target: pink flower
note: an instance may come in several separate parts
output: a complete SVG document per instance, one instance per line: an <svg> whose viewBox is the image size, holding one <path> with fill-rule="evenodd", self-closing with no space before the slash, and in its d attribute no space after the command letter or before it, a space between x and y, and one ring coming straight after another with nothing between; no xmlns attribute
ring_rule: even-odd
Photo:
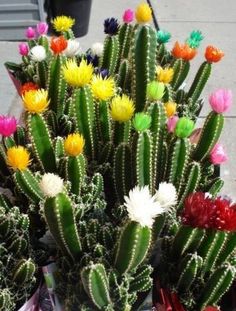
<svg viewBox="0 0 236 311"><path fill-rule="evenodd" d="M37 24L36 28L39 35L46 35L48 31L48 24L45 22L41 22Z"/></svg>
<svg viewBox="0 0 236 311"><path fill-rule="evenodd" d="M222 145L218 143L213 147L213 148L210 154L210 160L212 164L217 165L221 164L227 161L228 160L228 156L226 154Z"/></svg>
<svg viewBox="0 0 236 311"><path fill-rule="evenodd" d="M131 23L133 21L134 17L134 13L131 9L127 9L124 13L123 15L123 19L124 23Z"/></svg>
<svg viewBox="0 0 236 311"><path fill-rule="evenodd" d="M25 43L20 43L18 47L18 49L19 53L23 56L27 56L29 52L29 48L27 44Z"/></svg>
<svg viewBox="0 0 236 311"><path fill-rule="evenodd" d="M218 90L211 94L209 98L209 101L212 108L216 113L223 113L225 112L231 107L232 103L232 92L231 90L223 89L218 89Z"/></svg>
<svg viewBox="0 0 236 311"><path fill-rule="evenodd" d="M0 115L0 133L1 135L6 137L11 135L16 131L17 125L17 120L13 117Z"/></svg>
<svg viewBox="0 0 236 311"><path fill-rule="evenodd" d="M29 27L27 28L25 33L27 38L30 39L34 39L36 35L35 30L31 27Z"/></svg>
<svg viewBox="0 0 236 311"><path fill-rule="evenodd" d="M173 133L175 129L177 122L179 119L179 117L177 116L173 116L169 118L168 119L167 124L167 128L169 133Z"/></svg>

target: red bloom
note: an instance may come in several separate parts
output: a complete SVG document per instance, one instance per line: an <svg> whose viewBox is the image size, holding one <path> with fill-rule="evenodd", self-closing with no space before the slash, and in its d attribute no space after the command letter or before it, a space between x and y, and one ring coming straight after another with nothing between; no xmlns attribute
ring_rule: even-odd
<svg viewBox="0 0 236 311"><path fill-rule="evenodd" d="M22 94L20 95L24 95L25 92L32 90L38 90L39 88L40 87L36 84L32 82L27 82L25 83L21 86L20 93Z"/></svg>
<svg viewBox="0 0 236 311"><path fill-rule="evenodd" d="M55 54L59 54L66 49L68 44L66 39L62 36L58 36L60 37L52 37L51 42L50 48L51 48L54 53Z"/></svg>
<svg viewBox="0 0 236 311"><path fill-rule="evenodd" d="M172 50L172 54L176 59L181 58L185 60L186 61L188 61L192 59L196 56L197 52L197 50L192 48L186 44L181 44L178 42L176 42Z"/></svg>
<svg viewBox="0 0 236 311"><path fill-rule="evenodd" d="M201 192L197 192L189 195L185 200L184 207L182 216L182 220L184 224L194 227L205 228L210 228L225 231L236 231L236 204L232 205L230 201L225 199L219 198L215 199L215 200L205 196L205 194Z"/></svg>
<svg viewBox="0 0 236 311"><path fill-rule="evenodd" d="M205 57L207 61L207 62L211 63L215 62L219 62L222 58L224 55L223 51L222 51L219 49L213 46L207 46L207 47L205 51Z"/></svg>
<svg viewBox="0 0 236 311"><path fill-rule="evenodd" d="M205 308L204 311L219 311L221 310L216 307L213 307L209 306Z"/></svg>

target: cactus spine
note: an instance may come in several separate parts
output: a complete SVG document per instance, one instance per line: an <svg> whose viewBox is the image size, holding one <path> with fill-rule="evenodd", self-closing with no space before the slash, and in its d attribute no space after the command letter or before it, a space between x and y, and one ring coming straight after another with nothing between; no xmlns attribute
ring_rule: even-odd
<svg viewBox="0 0 236 311"><path fill-rule="evenodd" d="M31 281L35 273L36 269L34 262L30 259L27 260L23 259L22 260L21 259L13 270L13 281L21 285L22 284Z"/></svg>
<svg viewBox="0 0 236 311"><path fill-rule="evenodd" d="M129 54L130 44L131 36L132 38L133 27L131 24L125 23L119 28L118 39L119 37L120 53L120 59L127 59Z"/></svg>
<svg viewBox="0 0 236 311"><path fill-rule="evenodd" d="M66 165L66 177L71 183L71 192L75 194L76 195L80 195L81 188L84 182L86 166L86 162L84 156L81 154L75 157L68 157Z"/></svg>
<svg viewBox="0 0 236 311"><path fill-rule="evenodd" d="M107 36L105 40L104 45L103 55L101 61L101 67L107 69L110 75L114 74L116 70L118 64L119 54L119 41L118 36L114 35L116 36Z"/></svg>
<svg viewBox="0 0 236 311"><path fill-rule="evenodd" d="M182 59L176 59L174 62L173 66L174 74L173 81L172 79L171 84L173 88L175 91L179 88L186 78L189 72L190 66L190 62Z"/></svg>

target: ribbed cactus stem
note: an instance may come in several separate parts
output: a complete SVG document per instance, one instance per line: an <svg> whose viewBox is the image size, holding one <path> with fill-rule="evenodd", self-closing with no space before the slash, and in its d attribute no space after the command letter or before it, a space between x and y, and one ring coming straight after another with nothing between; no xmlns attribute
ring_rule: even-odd
<svg viewBox="0 0 236 311"><path fill-rule="evenodd" d="M133 27L131 24L125 23L121 25L120 29L119 27L118 39L119 37L120 51L120 59L127 59L129 54L131 37L132 37Z"/></svg>
<svg viewBox="0 0 236 311"><path fill-rule="evenodd" d="M187 98L191 98L194 104L197 101L201 94L201 93L203 90L211 73L212 64L207 62L204 62L200 67L189 90L187 96Z"/></svg>
<svg viewBox="0 0 236 311"><path fill-rule="evenodd" d="M1 143L0 146L0 173L2 176L6 176L10 175L10 172L6 163L7 163L6 154L5 149Z"/></svg>
<svg viewBox="0 0 236 311"><path fill-rule="evenodd" d="M211 197L215 198L222 188L224 184L224 181L219 177L220 178L216 178L213 182L209 190L207 191L213 196Z"/></svg>
<svg viewBox="0 0 236 311"><path fill-rule="evenodd" d="M217 264L218 266L222 264L235 252L236 246L236 236L235 232L231 232L227 234L227 239L224 244L222 249L217 259Z"/></svg>
<svg viewBox="0 0 236 311"><path fill-rule="evenodd" d="M190 62L182 59L176 59L174 62L172 67L174 71L174 76L171 82L171 84L174 90L176 91L182 84L186 78L189 72L190 66Z"/></svg>
<svg viewBox="0 0 236 311"><path fill-rule="evenodd" d="M86 155L90 158L94 159L95 155L95 111L91 89L87 86L80 88L75 88L72 95L73 115L76 121L76 129L84 136L85 140L85 147Z"/></svg>
<svg viewBox="0 0 236 311"><path fill-rule="evenodd" d="M73 157L69 156L66 162L66 178L70 181L71 185L71 192L75 194L76 195L80 195L81 189L82 186L84 182L86 166L86 162L84 157L83 154L81 154L75 157Z"/></svg>
<svg viewBox="0 0 236 311"><path fill-rule="evenodd" d="M75 260L79 258L81 254L81 245L75 221L74 212L74 208L70 199L65 193L59 193L57 196L46 199L44 206L44 215L50 231L59 247L64 254Z"/></svg>
<svg viewBox="0 0 236 311"><path fill-rule="evenodd" d="M18 189L31 201L35 203L39 203L40 199L41 201L43 197L42 191L40 189L38 181L33 174L29 169L25 169L27 170L21 171L17 170L14 174L14 180Z"/></svg>
<svg viewBox="0 0 236 311"><path fill-rule="evenodd" d="M138 25L134 31L133 40L131 44L132 62L132 78L131 76L132 97L136 105L136 111L142 111L146 105L147 100L146 93L147 84L155 79L155 73L156 53L156 49L157 43L156 34L154 30L151 26L147 25Z"/></svg>
<svg viewBox="0 0 236 311"><path fill-rule="evenodd" d="M43 35L38 39L38 44L44 47L47 53L49 50L49 42L47 36Z"/></svg>
<svg viewBox="0 0 236 311"><path fill-rule="evenodd" d="M119 39L117 35L113 36L107 36L104 42L104 46L103 55L101 59L101 67L107 69L110 75L114 74L116 70L118 64L119 54Z"/></svg>
<svg viewBox="0 0 236 311"><path fill-rule="evenodd" d="M117 86L123 89L124 90L129 90L130 78L130 64L128 60L126 59L125 59L121 61L118 72L116 80Z"/></svg>
<svg viewBox="0 0 236 311"><path fill-rule="evenodd" d="M52 58L49 65L48 78L47 85L50 101L50 108L57 113L58 116L62 114L64 109L65 98L66 92L66 84L62 70L62 66L63 66L66 60L66 57L61 54L58 54Z"/></svg>
<svg viewBox="0 0 236 311"><path fill-rule="evenodd" d="M34 263L31 259L25 260L27 259L21 259L17 264L15 268L13 268L13 281L22 286L24 284L31 281L35 273L36 269L36 267Z"/></svg>
<svg viewBox="0 0 236 311"><path fill-rule="evenodd" d="M147 226L143 227L137 222L132 221L126 224L121 233L118 243L115 260L115 267L121 274L126 273L138 267L142 263L146 256L151 243L151 230Z"/></svg>
<svg viewBox="0 0 236 311"><path fill-rule="evenodd" d="M106 101L100 101L96 103L96 116L98 131L99 136L99 140L104 143L111 141L112 135L112 127L110 114L109 109L109 103Z"/></svg>
<svg viewBox="0 0 236 311"><path fill-rule="evenodd" d="M201 161L205 159L213 148L217 142L221 134L224 122L224 118L222 114L218 114L213 111L211 112L210 112L205 121L204 124L203 128L201 132L200 138L198 142L194 151L193 158L198 161Z"/></svg>
<svg viewBox="0 0 236 311"><path fill-rule="evenodd" d="M30 141L33 147L35 157L36 157L43 170L47 172L56 172L56 160L53 146L48 126L42 114L33 114L27 113L27 129Z"/></svg>
<svg viewBox="0 0 236 311"><path fill-rule="evenodd" d="M39 80L39 84L41 88L46 88L47 80L48 70L47 66L47 62L46 61L42 61L37 63L37 73Z"/></svg>
<svg viewBox="0 0 236 311"><path fill-rule="evenodd" d="M114 140L113 138L114 143L116 146L123 142L124 143L128 143L130 138L131 130L131 120L124 122L115 122L114 127Z"/></svg>

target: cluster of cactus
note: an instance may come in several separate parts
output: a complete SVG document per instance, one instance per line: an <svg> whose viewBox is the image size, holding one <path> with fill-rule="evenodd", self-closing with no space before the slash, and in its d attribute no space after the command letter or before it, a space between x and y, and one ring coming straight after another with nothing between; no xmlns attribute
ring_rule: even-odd
<svg viewBox="0 0 236 311"><path fill-rule="evenodd" d="M234 272L228 259L233 250L234 237L224 232L212 234L206 230L187 229L178 223L178 214L187 195L195 191L206 191L216 196L223 184L222 180L214 174L215 168L209 159L210 152L217 142L222 130L224 119L221 113L211 112L206 119L198 142L193 144L191 135L202 106L201 93L209 77L212 63L207 61L202 64L188 92L180 88L187 76L190 65L189 60L175 56L166 49L164 39L148 24L151 14L150 7L141 4L136 13L137 24L133 25L126 20L121 26L114 17L104 22L106 36L102 53L98 54L91 49L86 52L67 56L65 52L67 39L74 40L70 28L55 42L50 43L44 34L36 40L31 40L31 47L44 47L46 58L36 61L32 54L23 57L24 70L22 82L36 82L41 90L25 91L22 96L25 108L24 119L25 126L18 126L15 134L3 138L0 148L0 187L11 189L17 207L8 207L4 197L0 198L0 213L4 216L0 224L0 234L5 240L0 253L6 251L6 259L14 253L15 274L20 274L21 284L32 279L36 268L31 260L26 257L32 244L36 252L41 250L37 242L48 229L56 242L50 251L55 256L58 268L57 293L64 303L65 310L102 310L130 311L135 304L139 293L148 291L152 285L150 258L158 236L162 242L161 278L174 289L188 297L192 285L200 284L203 295L185 305L191 310L198 304L199 310L211 303L217 303L234 278ZM136 186L149 188L150 194L154 195L161 182L173 183L178 196L176 209L169 212L172 222L163 216L156 219L153 229L129 219L124 203L125 197ZM176 113L180 118L173 133L167 129L168 102L176 103ZM156 68L160 65L167 69L173 67L173 79L166 83L157 82ZM0 292L0 303L8 300L7 294L12 290L8 283ZM21 152L19 158L24 154L23 164L9 158L10 151ZM218 239L230 253L228 257L223 259L223 249L217 240L211 248L205 247ZM191 39L197 47L202 38L198 31ZM27 64L35 69L27 72ZM176 262L179 270L174 273L171 269L176 268ZM13 64L8 65L9 69L14 70ZM15 262L19 256L20 264ZM207 297L206 288L211 295ZM7 262L0 267L7 267ZM168 253L173 255L170 260Z"/></svg>

